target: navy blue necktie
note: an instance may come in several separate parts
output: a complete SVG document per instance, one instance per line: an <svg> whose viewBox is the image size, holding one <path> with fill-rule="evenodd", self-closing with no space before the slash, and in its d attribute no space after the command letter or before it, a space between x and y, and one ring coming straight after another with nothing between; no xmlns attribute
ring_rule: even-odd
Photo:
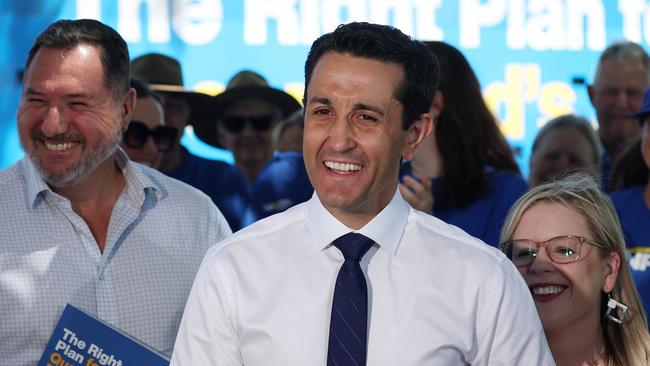
<svg viewBox="0 0 650 366"><path fill-rule="evenodd" d="M374 241L358 233L349 233L335 240L334 245L343 253L345 260L338 274L334 293L331 317L327 362L328 366L339 366L350 365L361 366L366 364L367 340L367 317L368 305L366 280L360 266L359 261L372 245Z"/></svg>

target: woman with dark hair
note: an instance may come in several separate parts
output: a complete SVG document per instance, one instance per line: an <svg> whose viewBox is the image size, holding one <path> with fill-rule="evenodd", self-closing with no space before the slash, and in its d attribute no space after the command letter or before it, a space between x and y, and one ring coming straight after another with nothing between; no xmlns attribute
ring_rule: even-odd
<svg viewBox="0 0 650 366"><path fill-rule="evenodd" d="M412 160L404 164L400 173L402 180L400 188L403 197L415 208L430 213L446 222L457 226L474 236L493 246L498 246L499 232L509 208L527 189L527 185L521 176L508 144L500 131L496 120L483 99L479 82L469 63L459 50L443 42L426 42L440 64L441 80L433 102L432 112L439 117L434 121L434 131L421 145Z"/></svg>

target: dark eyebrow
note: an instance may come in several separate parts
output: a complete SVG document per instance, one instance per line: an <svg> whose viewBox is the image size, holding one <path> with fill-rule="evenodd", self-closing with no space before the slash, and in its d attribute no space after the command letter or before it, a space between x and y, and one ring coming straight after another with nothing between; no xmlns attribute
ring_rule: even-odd
<svg viewBox="0 0 650 366"><path fill-rule="evenodd" d="M331 101L327 98L321 97L312 97L307 104L316 103L327 105L331 105Z"/></svg>
<svg viewBox="0 0 650 366"><path fill-rule="evenodd" d="M42 95L44 94L33 89L28 87L25 91L25 94L30 95Z"/></svg>
<svg viewBox="0 0 650 366"><path fill-rule="evenodd" d="M90 96L84 93L71 93L66 95L67 98L75 99L79 99L90 98ZM38 91L33 89L34 88L28 88L24 91L26 95L31 95L44 96L44 93Z"/></svg>
<svg viewBox="0 0 650 366"><path fill-rule="evenodd" d="M384 111L381 108L366 104L362 103L355 103L354 105L354 109L357 110L367 110L375 112L383 116L384 115Z"/></svg>

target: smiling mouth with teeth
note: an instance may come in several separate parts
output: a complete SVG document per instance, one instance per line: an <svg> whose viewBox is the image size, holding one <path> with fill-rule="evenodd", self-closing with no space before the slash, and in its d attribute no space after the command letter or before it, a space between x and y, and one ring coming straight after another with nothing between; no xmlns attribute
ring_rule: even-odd
<svg viewBox="0 0 650 366"><path fill-rule="evenodd" d="M65 151L71 149L72 147L77 145L77 143L70 142L62 143L50 143L46 141L46 142L43 143L47 150L56 151Z"/></svg>
<svg viewBox="0 0 650 366"><path fill-rule="evenodd" d="M324 164L326 167L332 170L342 171L345 172L360 171L362 167L360 165L349 163L343 163L331 161L325 161Z"/></svg>
<svg viewBox="0 0 650 366"><path fill-rule="evenodd" d="M565 287L561 286L557 286L549 285L551 286L546 286L532 287L531 292L535 295L549 295L558 294L564 291Z"/></svg>

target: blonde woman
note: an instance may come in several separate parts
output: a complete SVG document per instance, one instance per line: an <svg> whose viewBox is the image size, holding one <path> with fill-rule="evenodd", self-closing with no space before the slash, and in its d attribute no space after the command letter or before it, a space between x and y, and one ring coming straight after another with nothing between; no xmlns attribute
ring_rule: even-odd
<svg viewBox="0 0 650 366"><path fill-rule="evenodd" d="M621 366L650 364L650 338L646 325L646 316L631 277L625 256L623 237L618 219L611 203L591 177L584 174L576 174L560 180L538 186L520 198L510 211L502 231L502 249L520 271L530 289L552 353L558 366L596 365Z"/></svg>

